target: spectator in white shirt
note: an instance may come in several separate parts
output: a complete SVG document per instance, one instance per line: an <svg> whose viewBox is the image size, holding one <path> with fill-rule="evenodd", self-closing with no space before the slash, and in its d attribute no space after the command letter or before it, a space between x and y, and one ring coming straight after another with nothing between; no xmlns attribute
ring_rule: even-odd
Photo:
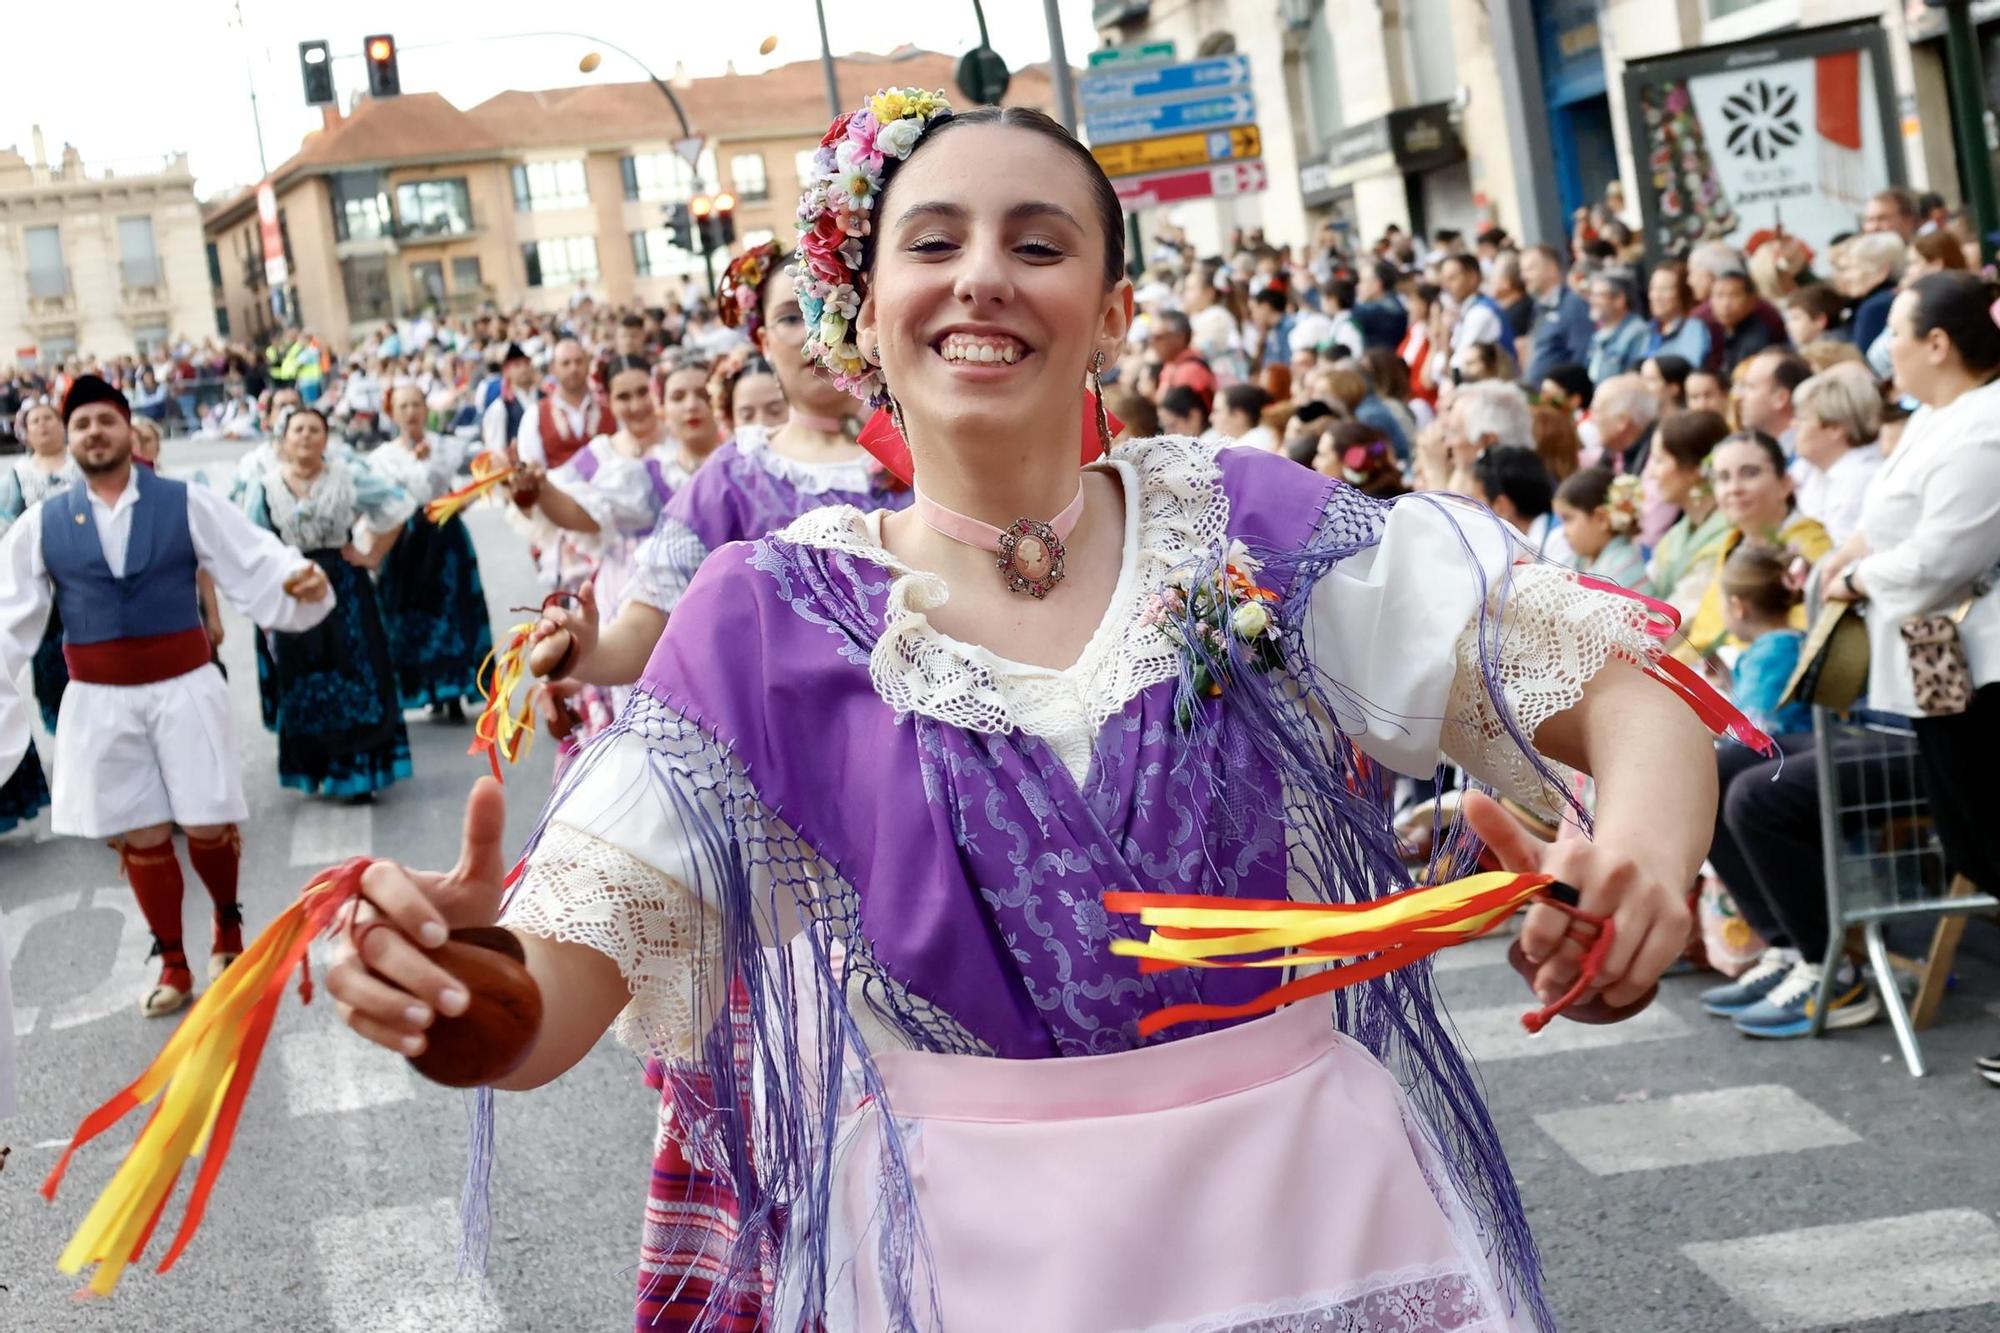
<svg viewBox="0 0 2000 1333"><path fill-rule="evenodd" d="M1280 440L1272 429L1262 423L1262 417L1273 401L1269 393L1259 386L1252 384L1237 384L1223 389L1218 396L1214 421L1214 429L1233 446L1254 448L1275 454L1280 448Z"/></svg>
<svg viewBox="0 0 2000 1333"><path fill-rule="evenodd" d="M1470 366L1471 349L1481 344L1491 344L1512 350L1513 338L1498 304L1482 292L1482 274L1477 258L1471 255L1449 254L1441 261L1439 281L1452 327L1450 338L1450 368L1463 370Z"/></svg>
<svg viewBox="0 0 2000 1333"><path fill-rule="evenodd" d="M1819 520L1836 544L1844 543L1859 527L1865 494L1884 461L1877 442L1882 416L1882 400L1866 368L1848 362L1805 380L1793 394L1794 426L1798 454L1796 495L1800 512Z"/></svg>

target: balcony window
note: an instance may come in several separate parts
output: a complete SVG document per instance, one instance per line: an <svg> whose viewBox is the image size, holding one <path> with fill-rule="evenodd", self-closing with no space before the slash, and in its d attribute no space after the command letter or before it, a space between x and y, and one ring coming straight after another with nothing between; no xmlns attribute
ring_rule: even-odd
<svg viewBox="0 0 2000 1333"><path fill-rule="evenodd" d="M396 187L396 205L398 236L403 237L458 235L471 231L473 223L467 183L464 177L401 183Z"/></svg>
<svg viewBox="0 0 2000 1333"><path fill-rule="evenodd" d="M799 150L795 155L795 172L800 192L804 191L806 184L814 178L816 172L815 157L818 149Z"/></svg>
<svg viewBox="0 0 2000 1333"><path fill-rule="evenodd" d="M351 256L340 261L350 323L390 319L393 312L390 288L390 274L388 257L381 255Z"/></svg>
<svg viewBox="0 0 2000 1333"><path fill-rule="evenodd" d="M214 241L206 242L205 248L207 263L212 286L218 288L222 287L223 281L221 264L218 247Z"/></svg>
<svg viewBox="0 0 2000 1333"><path fill-rule="evenodd" d="M118 232L122 285L127 288L148 288L160 286L163 277L156 249L152 218L143 215L118 218Z"/></svg>
<svg viewBox="0 0 2000 1333"><path fill-rule="evenodd" d="M340 241L377 239L390 235L392 223L390 203L383 175L378 171L335 172L330 178L331 200L336 239Z"/></svg>
<svg viewBox="0 0 2000 1333"><path fill-rule="evenodd" d="M517 211L556 211L588 207L589 199L584 164L579 158L566 160L527 163L514 166L512 173L513 189Z"/></svg>
<svg viewBox="0 0 2000 1333"><path fill-rule="evenodd" d="M668 231L664 227L630 233L635 272L641 277L686 276L701 271L700 258L675 246Z"/></svg>
<svg viewBox="0 0 2000 1333"><path fill-rule="evenodd" d="M483 277L479 255L457 256L452 259L451 280L453 292L459 294L477 293L483 289Z"/></svg>
<svg viewBox="0 0 2000 1333"><path fill-rule="evenodd" d="M68 295L70 290L68 272L64 262L59 229L54 225L23 228L30 295L39 300L59 299Z"/></svg>
<svg viewBox="0 0 2000 1333"><path fill-rule="evenodd" d="M570 285L579 281L595 281L599 276L598 260L595 237L574 236L523 243L522 250L528 287L556 287Z"/></svg>
<svg viewBox="0 0 2000 1333"><path fill-rule="evenodd" d="M629 154L620 159L625 198L630 201L672 203L685 201L695 193L693 168L676 153Z"/></svg>
<svg viewBox="0 0 2000 1333"><path fill-rule="evenodd" d="M413 297L418 304L442 310L445 305L446 295L443 264L435 261L424 261L409 265L410 285Z"/></svg>
<svg viewBox="0 0 2000 1333"><path fill-rule="evenodd" d="M767 200L770 195L768 178L764 156L759 153L733 155L731 162L731 174L734 190L739 199L753 202Z"/></svg>

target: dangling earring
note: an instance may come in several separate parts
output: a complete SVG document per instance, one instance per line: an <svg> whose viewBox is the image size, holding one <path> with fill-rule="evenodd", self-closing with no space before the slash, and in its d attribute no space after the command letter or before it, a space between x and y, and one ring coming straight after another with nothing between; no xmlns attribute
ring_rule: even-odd
<svg viewBox="0 0 2000 1333"><path fill-rule="evenodd" d="M1095 352L1089 373L1090 388L1094 397L1097 425L1102 453L1108 455L1112 446L1100 375L1104 360L1104 355L1101 349Z"/></svg>
<svg viewBox="0 0 2000 1333"><path fill-rule="evenodd" d="M910 438L899 403L891 394L888 399L888 409L893 423L898 433L902 438L906 446L910 443Z"/></svg>

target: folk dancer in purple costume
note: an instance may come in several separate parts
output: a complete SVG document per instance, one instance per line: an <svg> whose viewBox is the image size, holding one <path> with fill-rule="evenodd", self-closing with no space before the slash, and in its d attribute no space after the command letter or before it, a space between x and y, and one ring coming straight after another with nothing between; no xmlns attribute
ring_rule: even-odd
<svg viewBox="0 0 2000 1333"><path fill-rule="evenodd" d="M849 429L856 403L802 354L808 334L786 255L768 242L733 260L724 274L718 309L726 323L743 328L774 369L790 408L788 420L779 430L741 424L669 506L654 533L637 551L634 582L621 608L600 618L602 597L596 607L554 608L536 628L535 671L602 685L628 685L637 679L670 614L706 555L733 541L755 541L819 507L848 504L865 510L906 508L912 495L856 444Z"/></svg>
<svg viewBox="0 0 2000 1333"><path fill-rule="evenodd" d="M591 558L590 571L575 590L581 602L615 616L632 591L635 554L657 525L664 507L716 450L722 436L705 391L710 365L691 353L676 351L669 356L656 383L656 368L644 357L615 357L607 364L606 390L619 430L598 437L554 472L523 463L512 482L516 503L545 518ZM609 726L623 706L630 682L608 687L560 681L551 687L583 721L576 737L587 740Z"/></svg>
<svg viewBox="0 0 2000 1333"><path fill-rule="evenodd" d="M17 422L17 436L24 440L29 450L10 467L0 468L0 536L33 504L80 481L80 475L68 457L59 409L53 404L37 402L22 409ZM0 834L32 819L50 803L45 771L32 740L15 774L0 784ZM69 678L61 654L61 625L52 613L51 622L30 666L33 686L46 728L53 734L61 698Z"/></svg>
<svg viewBox="0 0 2000 1333"><path fill-rule="evenodd" d="M427 430L428 408L421 388L405 381L391 389L389 404L399 435L370 454L369 464L408 495L418 507L381 567L378 589L403 709L422 707L451 722L463 722L463 700L479 695L477 673L493 647L492 626L473 542L461 515L436 524L421 512L422 507L452 488L467 459L467 442L452 435L434 435Z"/></svg>
<svg viewBox="0 0 2000 1333"><path fill-rule="evenodd" d="M131 462L130 407L123 395L97 376L83 375L71 386L63 407L70 452L85 480L27 511L0 540L0 772L12 773L27 751L27 702L15 691L14 678L37 644L53 608L60 608L70 678L56 740L53 827L57 834L111 840L151 930L163 970L141 1003L149 1017L171 1013L186 1003L195 984L182 941L183 879L172 839L176 824L185 832L189 859L215 906L211 980L242 951L242 919L236 896L241 843L236 824L247 816L227 687L212 658L197 599L197 571L206 571L227 600L257 625L297 632L321 622L336 605L323 571L205 488L167 479Z"/></svg>
<svg viewBox="0 0 2000 1333"><path fill-rule="evenodd" d="M1538 809L1561 804L1569 764L1598 779L1596 840L1543 845L1476 793L1464 816L1510 869L1556 876L1615 929L1595 973L1594 1017L1635 1012L1688 937L1685 895L1713 826L1709 735L1662 677L1654 611L1551 566L1521 565L1499 519L1445 496L1376 501L1271 456L1180 438L1136 440L1078 473L1076 430L1091 369L1121 345L1133 308L1117 196L1085 148L1038 111L984 108L953 117L937 94L890 89L832 127L801 209L808 350L843 386L895 407L923 498L911 512L817 508L778 534L712 551L679 600L624 715L565 774L507 896L496 785L474 790L461 869L441 876L378 863L328 984L357 1032L396 1051L422 1050L429 1013L466 1003L417 940L496 921L519 938L548 1015L510 1090L546 1084L587 1054L606 1029L671 1069L677 1133L689 1157L726 1176L735 1217L703 1234L706 1262L654 1297L681 1327L714 1327L754 1300L771 1329L1257 1329L1282 1321L1422 1333L1550 1327L1535 1248L1497 1135L1423 962L1246 1021L1223 1017L1139 1035L1162 1005L1256 1009L1278 979L1249 969L1144 970L1110 946L1145 932L1105 906L1110 890L1331 904L1371 902L1408 885L1386 807L1385 772L1430 775L1442 756ZM1522 934L1523 969L1546 1000L1581 976L1585 926L1537 904ZM1197 617L1191 591L1241 581L1267 591ZM724 1016L732 984L747 995L747 1051Z"/></svg>

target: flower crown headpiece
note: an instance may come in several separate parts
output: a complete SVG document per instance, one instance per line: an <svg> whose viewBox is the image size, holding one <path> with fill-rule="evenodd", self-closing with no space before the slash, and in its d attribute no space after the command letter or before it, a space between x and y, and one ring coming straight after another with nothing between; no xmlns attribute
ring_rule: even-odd
<svg viewBox="0 0 2000 1333"><path fill-rule="evenodd" d="M1637 531L1640 524L1643 499L1642 481L1636 476L1622 475L1613 479L1608 489L1606 502L1612 531L1619 535L1629 535Z"/></svg>
<svg viewBox="0 0 2000 1333"><path fill-rule="evenodd" d="M724 270L718 288L718 314L725 326L742 329L753 338L761 323L760 290L783 252L776 242L766 242L749 248L732 260Z"/></svg>
<svg viewBox="0 0 2000 1333"><path fill-rule="evenodd" d="M891 88L876 92L865 107L835 120L820 143L798 212L799 262L794 274L798 299L808 330L803 355L825 368L835 385L879 408L889 399L880 372L861 352L853 336L864 284L864 239L873 232L873 211L896 164L908 158L926 129L954 114L943 93L911 88Z"/></svg>

